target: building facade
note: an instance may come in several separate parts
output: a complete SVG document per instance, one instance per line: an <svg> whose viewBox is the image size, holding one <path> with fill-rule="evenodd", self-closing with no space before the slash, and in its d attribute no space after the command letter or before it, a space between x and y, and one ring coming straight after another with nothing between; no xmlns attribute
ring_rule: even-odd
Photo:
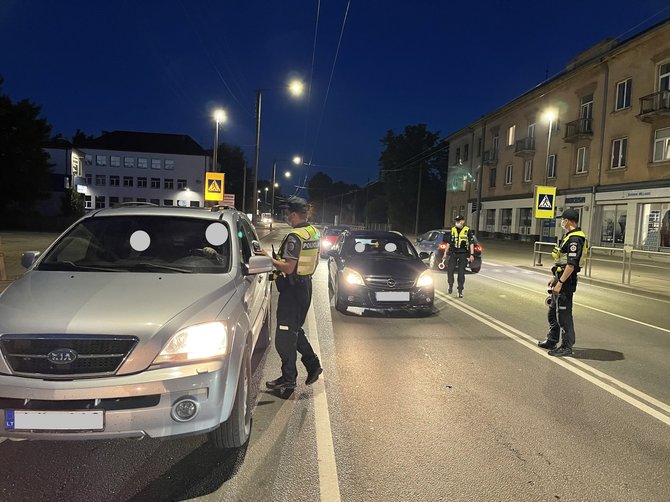
<svg viewBox="0 0 670 502"><path fill-rule="evenodd" d="M78 182L83 190L84 179L83 177L84 153L80 150L74 147L69 141L60 138L52 141L44 147L44 151L49 155L49 161L52 167L51 180L51 195L48 199L38 202L38 209L41 214L52 216L58 215L64 212L65 196L67 188L76 187Z"/></svg>
<svg viewBox="0 0 670 502"><path fill-rule="evenodd" d="M86 209L99 209L125 202L144 202L167 206L200 207L204 206L204 182L209 160L203 148L187 135L114 131L84 142L80 148L84 154L84 173L86 180Z"/></svg>
<svg viewBox="0 0 670 502"><path fill-rule="evenodd" d="M534 217L534 196L536 185L557 187L556 214L567 208L576 209L580 215L580 223L594 245L670 251L670 19L625 41L607 40L579 55L557 76L450 136L449 182L445 208L445 224L450 224L455 213L468 212L469 224L485 236L507 239L534 240L554 240L561 227L558 220L539 220Z"/></svg>

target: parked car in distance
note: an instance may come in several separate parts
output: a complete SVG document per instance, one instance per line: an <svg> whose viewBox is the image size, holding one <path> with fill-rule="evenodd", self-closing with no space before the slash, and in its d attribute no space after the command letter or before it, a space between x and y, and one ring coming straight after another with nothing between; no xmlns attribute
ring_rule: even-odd
<svg viewBox="0 0 670 502"><path fill-rule="evenodd" d="M433 270L446 270L446 260L443 261L447 243L449 240L451 229L434 229L426 232L418 237L414 243L418 251L429 253L429 268ZM474 248L474 260L468 264L466 269L473 273L478 273L481 268L483 247L478 242L476 236L473 236L475 245Z"/></svg>
<svg viewBox="0 0 670 502"><path fill-rule="evenodd" d="M336 242L340 234L345 230L349 230L349 227L345 225L340 225L336 226L328 226L324 227L321 233L320 238L320 255L323 259L328 257L328 252Z"/></svg>
<svg viewBox="0 0 670 502"><path fill-rule="evenodd" d="M432 275L422 260L428 257L427 253L419 254L405 236L398 232L355 230L343 232L329 253L328 268L328 285L335 298L335 308L342 313L350 307L360 307L372 309L417 309L427 314L433 313L434 288Z"/></svg>
<svg viewBox="0 0 670 502"><path fill-rule="evenodd" d="M162 437L209 433L210 441L218 448L239 447L247 442L251 428L251 357L256 346L268 346L271 334L271 283L267 275L273 268L270 257L254 255L252 248L258 236L244 213L228 208L186 208L129 205L90 212L64 232L43 252L25 252L21 260L29 270L0 294L0 411L5 425L0 436L12 439L45 440Z"/></svg>
<svg viewBox="0 0 670 502"><path fill-rule="evenodd" d="M265 226L269 226L272 222L273 221L271 213L261 213L260 223Z"/></svg>

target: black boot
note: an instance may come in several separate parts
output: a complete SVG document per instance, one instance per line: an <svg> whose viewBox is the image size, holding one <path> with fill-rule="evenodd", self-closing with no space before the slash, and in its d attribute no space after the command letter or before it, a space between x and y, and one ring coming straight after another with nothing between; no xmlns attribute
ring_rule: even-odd
<svg viewBox="0 0 670 502"><path fill-rule="evenodd" d="M283 378L283 376L271 381L267 381L266 384L267 388L273 390L278 390L282 391L291 389L295 389L297 383L293 382L289 382Z"/></svg>
<svg viewBox="0 0 670 502"><path fill-rule="evenodd" d="M320 374L322 374L323 371L321 365L317 366L312 369L308 370L308 374L306 379L305 382L306 385L311 385L316 382L319 378Z"/></svg>

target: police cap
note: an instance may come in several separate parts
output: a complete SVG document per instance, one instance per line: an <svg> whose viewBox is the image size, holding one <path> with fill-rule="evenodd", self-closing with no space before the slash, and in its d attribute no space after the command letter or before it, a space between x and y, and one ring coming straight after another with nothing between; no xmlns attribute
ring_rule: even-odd
<svg viewBox="0 0 670 502"><path fill-rule="evenodd" d="M570 220L576 223L579 221L579 212L574 209L567 209L563 211L563 212L560 216L560 218Z"/></svg>
<svg viewBox="0 0 670 502"><path fill-rule="evenodd" d="M454 220L455 221L461 221L465 220L465 217L462 215L457 215Z"/></svg>
<svg viewBox="0 0 670 502"><path fill-rule="evenodd" d="M294 212L302 214L306 214L308 209L307 202L302 197L292 196L280 203L278 207L281 209L287 210L290 212Z"/></svg>

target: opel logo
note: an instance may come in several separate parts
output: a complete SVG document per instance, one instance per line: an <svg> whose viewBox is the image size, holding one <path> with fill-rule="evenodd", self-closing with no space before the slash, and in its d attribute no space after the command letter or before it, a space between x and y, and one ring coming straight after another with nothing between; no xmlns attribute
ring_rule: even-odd
<svg viewBox="0 0 670 502"><path fill-rule="evenodd" d="M387 281L387 283L388 287L392 288L395 287L396 283L396 281L394 279L390 278Z"/></svg>
<svg viewBox="0 0 670 502"><path fill-rule="evenodd" d="M63 348L54 350L47 354L47 358L51 363L56 364L68 364L74 362L78 357L78 353L72 349L67 348Z"/></svg>

